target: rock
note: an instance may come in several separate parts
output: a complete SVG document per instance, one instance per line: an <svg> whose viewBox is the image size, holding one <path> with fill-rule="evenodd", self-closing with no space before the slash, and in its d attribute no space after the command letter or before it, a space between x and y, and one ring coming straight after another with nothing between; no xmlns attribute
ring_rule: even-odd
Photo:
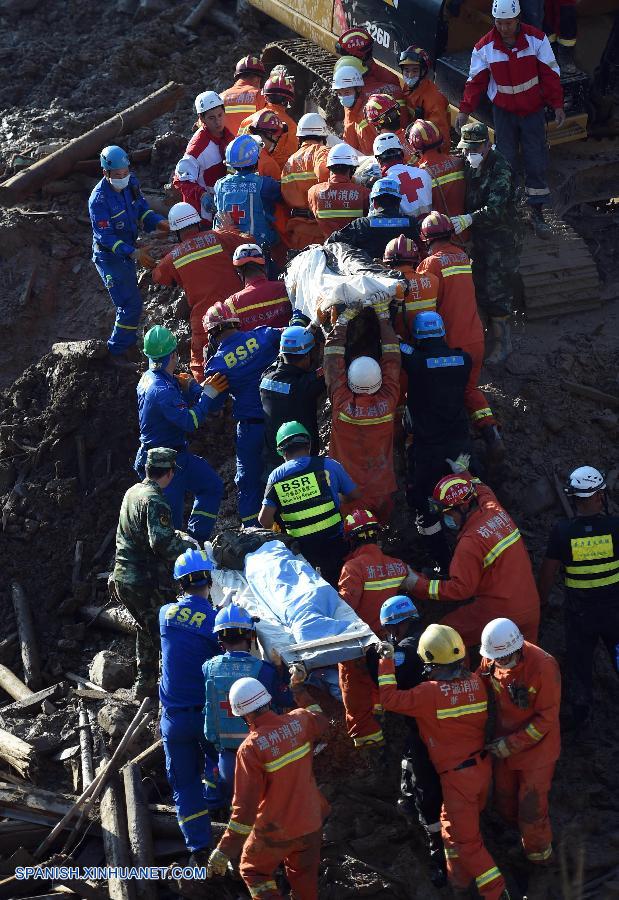
<svg viewBox="0 0 619 900"><path fill-rule="evenodd" d="M1 495L7 492L12 488L16 478L16 471L12 462L7 460L2 460L0 463L0 495Z"/></svg>
<svg viewBox="0 0 619 900"><path fill-rule="evenodd" d="M133 684L134 676L132 664L108 650L103 650L96 654L89 668L89 680L108 691L113 691L120 687L128 687Z"/></svg>
<svg viewBox="0 0 619 900"><path fill-rule="evenodd" d="M65 357L76 356L82 357L87 359L104 358L108 352L106 342L97 340L88 340L84 341L73 341L56 343L52 345L52 353L57 356Z"/></svg>
<svg viewBox="0 0 619 900"><path fill-rule="evenodd" d="M544 511L553 507L557 502L555 491L548 478L544 476L539 478L525 488L520 497L520 505L525 515L535 516Z"/></svg>
<svg viewBox="0 0 619 900"><path fill-rule="evenodd" d="M565 428L565 422L558 416L552 413L548 413L544 415L543 422L545 426L551 433L556 434L560 433Z"/></svg>
<svg viewBox="0 0 619 900"><path fill-rule="evenodd" d="M97 720L100 727L112 738L120 738L126 732L135 712L134 708L114 703L107 703L98 712Z"/></svg>

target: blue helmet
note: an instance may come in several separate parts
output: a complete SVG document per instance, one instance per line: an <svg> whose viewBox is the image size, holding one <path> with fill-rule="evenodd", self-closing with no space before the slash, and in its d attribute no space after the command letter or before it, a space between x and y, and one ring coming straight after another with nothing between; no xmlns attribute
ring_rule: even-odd
<svg viewBox="0 0 619 900"><path fill-rule="evenodd" d="M289 326L282 331L280 342L280 352L285 354L296 355L303 355L307 353L314 347L315 341L312 332L301 326Z"/></svg>
<svg viewBox="0 0 619 900"><path fill-rule="evenodd" d="M251 168L257 165L260 153L260 147L254 138L249 135L242 135L235 138L227 147L225 153L225 160L227 165L233 169Z"/></svg>
<svg viewBox="0 0 619 900"><path fill-rule="evenodd" d="M446 334L443 319L437 312L428 311L417 314L413 323L413 335L415 339L420 340L433 337L441 337Z"/></svg>
<svg viewBox="0 0 619 900"><path fill-rule="evenodd" d="M255 632L255 624L253 619L247 611L238 605L232 603L227 606L219 610L216 616L213 631L215 633L223 632L229 630L237 630L242 631Z"/></svg>
<svg viewBox="0 0 619 900"><path fill-rule="evenodd" d="M107 171L126 168L130 165L130 161L126 152L120 147L116 145L112 145L102 149L100 156L101 168Z"/></svg>
<svg viewBox="0 0 619 900"><path fill-rule="evenodd" d="M381 195L389 195L401 199L402 195L399 179L391 177L385 177L377 180L372 187L370 195L370 199L372 200Z"/></svg>
<svg viewBox="0 0 619 900"><path fill-rule="evenodd" d="M396 624L409 618L416 619L420 619L419 613L413 601L407 595L397 595L390 598L383 603L380 610L380 621L383 626Z"/></svg>
<svg viewBox="0 0 619 900"><path fill-rule="evenodd" d="M210 582L210 577L209 573L214 567L213 561L209 557L205 550L189 549L179 556L176 561L174 567L174 579L178 581L185 579L192 585L199 586L206 584Z"/></svg>

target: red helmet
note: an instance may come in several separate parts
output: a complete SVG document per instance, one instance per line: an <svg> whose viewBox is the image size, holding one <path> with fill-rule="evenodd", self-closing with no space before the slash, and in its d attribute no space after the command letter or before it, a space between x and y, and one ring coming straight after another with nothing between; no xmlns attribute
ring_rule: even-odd
<svg viewBox="0 0 619 900"><path fill-rule="evenodd" d="M421 224L420 231L421 237L426 241L430 241L439 238L450 237L454 232L454 226L449 217L442 213L435 211L431 211L423 220Z"/></svg>
<svg viewBox="0 0 619 900"><path fill-rule="evenodd" d="M364 509L355 509L353 512L345 517L343 525L344 536L347 537L364 532L372 533L380 531L380 526L376 518L371 511Z"/></svg>
<svg viewBox="0 0 619 900"><path fill-rule="evenodd" d="M414 150L420 153L427 149L438 147L443 141L439 128L433 122L422 119L417 119L414 123L409 126L406 132L406 137L408 142Z"/></svg>
<svg viewBox="0 0 619 900"><path fill-rule="evenodd" d="M248 55L239 60L235 69L235 78L239 77L243 74L254 74L264 76L266 75L266 70L259 57Z"/></svg>
<svg viewBox="0 0 619 900"><path fill-rule="evenodd" d="M418 247L413 239L407 238L402 234L397 237L389 241L384 251L383 262L397 264L402 262L416 266L420 260L420 252Z"/></svg>
<svg viewBox="0 0 619 900"><path fill-rule="evenodd" d="M205 331L210 334L212 332L223 328L240 324L240 319L224 302L220 301L211 306L203 318L203 326Z"/></svg>
<svg viewBox="0 0 619 900"><path fill-rule="evenodd" d="M335 46L336 52L341 56L353 56L362 60L366 60L371 56L374 42L368 31L363 28L358 27L354 27L342 33Z"/></svg>
<svg viewBox="0 0 619 900"><path fill-rule="evenodd" d="M264 109L252 114L249 120L248 127L248 131L253 134L265 133L274 140L278 140L282 135L288 131L287 123L281 121L278 115L271 110Z"/></svg>
<svg viewBox="0 0 619 900"><path fill-rule="evenodd" d="M398 123L397 127L399 127L400 111L400 106L397 100L386 94L372 94L369 98L364 108L364 115L368 122L375 127L381 127L385 119L391 111L396 111L398 115Z"/></svg>
<svg viewBox="0 0 619 900"><path fill-rule="evenodd" d="M400 68L403 66L418 64L420 67L420 80L422 80L428 72L431 66L431 59L428 53L421 47L410 46L400 53L399 64Z"/></svg>
<svg viewBox="0 0 619 900"><path fill-rule="evenodd" d="M263 95L268 99L272 99L274 102L278 102L278 98L284 98L290 102L294 101L294 84L290 78L281 75L276 77L269 77L266 82L262 90Z"/></svg>
<svg viewBox="0 0 619 900"><path fill-rule="evenodd" d="M436 484L432 496L434 503L440 510L445 511L457 506L468 504L477 494L476 489L471 476L462 473L446 475Z"/></svg>

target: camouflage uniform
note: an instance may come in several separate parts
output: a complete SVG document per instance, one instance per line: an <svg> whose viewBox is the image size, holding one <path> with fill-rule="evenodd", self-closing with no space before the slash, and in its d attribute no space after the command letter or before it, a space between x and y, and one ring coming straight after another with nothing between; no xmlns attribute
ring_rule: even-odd
<svg viewBox="0 0 619 900"><path fill-rule="evenodd" d="M159 608L174 598L174 592L166 587L173 563L179 555L189 548L195 548L195 542L185 538L172 527L170 507L156 481L146 479L128 489L123 499L116 536L116 555L113 579L119 599L135 619L139 627L136 640L137 686L148 691L156 685L159 673Z"/></svg>

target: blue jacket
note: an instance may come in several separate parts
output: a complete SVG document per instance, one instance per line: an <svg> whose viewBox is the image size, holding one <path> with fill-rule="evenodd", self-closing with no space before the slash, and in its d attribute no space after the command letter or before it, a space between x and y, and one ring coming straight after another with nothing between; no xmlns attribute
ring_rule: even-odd
<svg viewBox="0 0 619 900"><path fill-rule="evenodd" d="M239 651L228 651L221 655L207 660L202 667L206 692L205 736L218 750L238 748L248 733L249 729L242 719L232 715L229 704L229 690L236 680L243 677L252 677L258 679L271 695L273 706L276 711L294 707L294 702L290 689L283 684L276 669L271 663L258 659L247 652Z"/></svg>
<svg viewBox="0 0 619 900"><path fill-rule="evenodd" d="M250 331L244 332L238 331L223 340L217 351L205 364L205 377L220 372L228 378L229 389L217 398L215 409L220 408L229 392L234 399L233 414L237 419L257 418L263 420L264 416L259 388L263 372L269 367L278 355L281 335L281 330L269 327L259 327Z"/></svg>
<svg viewBox="0 0 619 900"><path fill-rule="evenodd" d="M251 234L258 244L271 246L279 240L274 226L275 204L282 199L280 183L269 176L262 176L255 173L247 174L238 173L225 176L216 182L214 190L214 205L218 213L229 212L233 217L236 225L240 231Z"/></svg>
<svg viewBox="0 0 619 900"><path fill-rule="evenodd" d="M134 252L140 226L145 232L152 232L164 217L154 212L150 207L146 199L142 196L137 178L131 174L128 187L120 192L115 191L104 177L95 187L89 197L89 211L93 232L93 260L98 253L111 259L115 257L125 259Z"/></svg>
<svg viewBox="0 0 619 900"><path fill-rule="evenodd" d="M137 386L138 408L140 431L141 450L157 447L167 447L181 451L187 447L187 434L193 434L205 420L215 401L205 394L197 383L192 383L187 391L183 391L175 377L161 370L148 369L142 376Z"/></svg>
<svg viewBox="0 0 619 900"><path fill-rule="evenodd" d="M206 661L221 652L213 628L216 614L209 600L197 595L182 595L176 602L162 605L159 616L162 656L162 671L159 691L162 705L166 708L205 706L205 684L202 675L202 667Z"/></svg>

